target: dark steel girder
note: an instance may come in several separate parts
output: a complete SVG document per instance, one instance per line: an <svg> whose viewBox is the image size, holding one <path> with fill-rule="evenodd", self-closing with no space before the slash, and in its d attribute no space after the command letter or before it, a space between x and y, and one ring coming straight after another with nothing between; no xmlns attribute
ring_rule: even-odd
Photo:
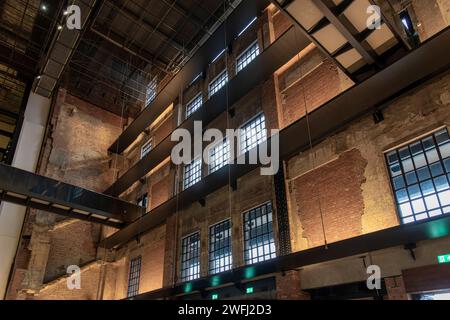
<svg viewBox="0 0 450 320"><path fill-rule="evenodd" d="M121 11L130 21L139 21L144 29L146 29L149 33L153 33L173 47L175 49L183 52L184 48L183 44L178 42L174 40L167 34L158 29L158 26L156 26L151 23L144 18L139 16L129 9L124 6L119 4L117 0L107 0L106 3L110 5L116 9Z"/></svg>
<svg viewBox="0 0 450 320"><path fill-rule="evenodd" d="M356 39L354 34L345 26L343 22L338 16L334 14L331 8L322 0L313 0L313 2L319 9L324 15L336 28L358 52L362 56L364 60L367 64L373 64L376 60L375 55L366 48Z"/></svg>
<svg viewBox="0 0 450 320"><path fill-rule="evenodd" d="M450 217L441 218L430 221L414 224L399 226L372 233L330 244L278 257L270 261L249 266L241 267L220 275L220 286L234 285L257 278L262 278L277 273L300 269L308 266L354 256L358 256L389 248L402 246L414 243L446 237L450 235ZM177 284L177 285L141 294L133 298L133 300L153 300L167 298L176 299L176 296L186 295L186 284ZM189 285L190 290L189 294L213 289L217 282L217 276L211 276L190 282Z"/></svg>
<svg viewBox="0 0 450 320"><path fill-rule="evenodd" d="M0 200L10 202L29 207L79 219L100 223L116 227L122 227L135 220L141 215L143 208L119 199L84 189L6 165L0 163Z"/></svg>
<svg viewBox="0 0 450 320"><path fill-rule="evenodd" d="M13 48L2 43L0 43L0 62L16 70L20 73L24 75L27 79L31 79L36 75L37 69L37 61L25 54L18 51Z"/></svg>
<svg viewBox="0 0 450 320"><path fill-rule="evenodd" d="M450 52L450 29L449 27L395 63L358 85L354 86L314 111L309 116L309 120L302 118L280 132L280 160L288 160L294 155L310 148L310 137L308 133L310 128L312 141L314 145L320 142L330 135L344 128L354 120L380 108L393 99L419 85L431 77L449 69L450 63L450 56L445 53ZM122 230L105 239L101 245L107 248L112 248L125 243L137 235L145 232L165 222L167 218L178 210L188 205L206 198L206 196L223 187L233 181L258 168L260 165L234 165L227 166L204 178L200 182L171 199Z"/></svg>

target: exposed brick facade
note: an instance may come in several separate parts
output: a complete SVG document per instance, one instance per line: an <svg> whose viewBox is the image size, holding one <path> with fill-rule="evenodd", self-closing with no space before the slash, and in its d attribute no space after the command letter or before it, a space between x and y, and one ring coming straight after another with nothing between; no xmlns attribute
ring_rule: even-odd
<svg viewBox="0 0 450 320"><path fill-rule="evenodd" d="M298 218L293 219L298 223L297 227L302 238L306 238L309 248L324 245L326 239L328 243L358 236L362 234L362 216L364 209L361 186L365 181L364 173L368 162L363 158L358 150L351 150L342 154L338 159L301 176L293 180L293 198L295 198Z"/></svg>
<svg viewBox="0 0 450 320"><path fill-rule="evenodd" d="M117 249L107 252L97 249L99 239L115 231L88 223L63 219L47 213L31 211L20 248L8 297L27 299L124 299L127 293L130 260L138 256L142 257L139 293L143 293L179 283L181 238L200 230L201 238L201 276L208 276L208 255L209 227L226 219L232 219L232 236L233 268L244 266L243 247L243 212L267 202L272 202L275 222L277 211L274 196L273 177L263 176L256 170L237 180L237 190L227 186L208 195L203 203L194 203L173 213L164 224L143 233ZM450 76L446 73L389 103L384 111L385 121L375 125L371 116L362 117L307 151L293 156L286 164L291 241L294 252L312 248L395 226L399 223L384 158L386 150L442 126L450 127ZM199 93L207 100L209 82L226 68L231 79L236 73L235 58L255 40L265 49L293 24L271 5L244 36L233 43L231 52L227 52L208 68L205 79L201 78L184 90L164 118L155 122L123 156L111 156L106 150L122 131L123 119L73 97L61 90L58 97L39 173L63 181L97 191L103 191L140 159L141 146L151 138L154 147L161 143L184 118L186 104ZM224 112L208 126L222 130L240 127L259 112L265 113L267 129L282 129L297 121L351 87L354 83L326 56L312 44L281 69L233 105L234 116ZM166 161L122 194L122 198L133 203L146 192L149 197L149 203L143 214L159 206L174 196L182 186L182 168ZM441 0L434 6L425 7L417 1L412 1L417 17L422 23L421 39L429 38L448 24L448 1ZM277 299L308 300L310 296L301 289L305 274L299 270L276 274ZM82 290L74 291L67 290L64 276L67 265L82 265ZM386 280L389 299L407 299L402 278L390 275ZM208 176L208 168L204 163L202 177ZM275 242L279 227L274 223ZM429 22L439 12L442 18Z"/></svg>

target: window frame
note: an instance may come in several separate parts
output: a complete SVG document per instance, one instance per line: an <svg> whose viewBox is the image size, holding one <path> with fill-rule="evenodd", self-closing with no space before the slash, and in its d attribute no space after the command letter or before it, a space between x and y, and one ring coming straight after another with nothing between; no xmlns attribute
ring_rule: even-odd
<svg viewBox="0 0 450 320"><path fill-rule="evenodd" d="M445 145L450 144L450 140L440 144L436 141L436 135L445 130L450 137L449 127L443 126L435 130L429 131L383 152L385 168L391 191L392 198L394 202L396 214L399 221L400 225L411 225L449 216L450 212L445 213L443 209L450 208L450 205L443 205L439 195L450 190L450 188L439 190L436 184L435 180L439 178L446 177L448 186L450 186L450 174L447 170L446 166L446 162L450 157L444 158L440 149ZM391 172L391 167L395 165L395 161L390 162L389 155L395 152L400 168L400 174L394 177ZM422 202L426 211L415 213L413 202L420 200L423 201ZM420 197L412 199L408 189L417 186L420 193ZM426 200L431 197L435 197L439 207L428 209L428 204ZM404 217L402 215L401 204L408 204L412 213ZM418 168L414 158L423 154L425 161L425 165ZM430 164L427 154L435 149L438 159ZM438 164L442 167L443 173L434 176L432 170L432 166ZM401 202L397 197L397 192L404 189L408 200ZM431 182L434 191L426 194L423 190L423 184ZM422 150L419 154L412 154L411 147L419 143ZM413 170L405 171L403 160L411 160ZM428 149L424 148L424 141L432 137L434 146ZM409 157L404 159L400 158L400 151L408 147ZM417 181L414 183L408 184L407 176L414 173ZM394 181L401 176L404 186L397 188ZM419 175L420 171L424 172L425 168L430 177L421 179ZM430 216L433 211L439 211L442 213ZM427 217L423 219L417 219L418 216L426 215ZM412 219L412 221L404 222L408 219Z"/></svg>
<svg viewBox="0 0 450 320"><path fill-rule="evenodd" d="M225 87L229 80L228 70L226 68L218 74L214 79L209 82L208 87L208 94L209 98L213 97L216 93L218 93L221 89ZM224 74L226 79L223 85L219 87L218 88L214 93L211 93L211 87L214 82L218 82L218 81Z"/></svg>
<svg viewBox="0 0 450 320"><path fill-rule="evenodd" d="M142 145L141 150L141 160L153 150L153 140L152 138L147 141L147 142ZM150 146L149 150L145 152L144 149L149 146L150 144Z"/></svg>
<svg viewBox="0 0 450 320"><path fill-rule="evenodd" d="M202 169L203 164L201 156L200 156L196 158L189 164L183 166L183 170L182 189L183 191L188 189L195 185L201 181L203 177L202 174L203 170ZM199 176L198 181L192 182L188 185L186 185L186 167L188 166L192 166L195 162L199 162L200 163L199 165L200 169L199 172Z"/></svg>
<svg viewBox="0 0 450 320"><path fill-rule="evenodd" d="M196 96L187 103L185 107L185 120L189 119L192 115L200 109L201 109L204 104L203 100L203 96L202 92L199 92ZM200 104L193 110L191 111L189 110L194 108L189 108L191 105L191 107L196 105L196 100L199 99L200 99Z"/></svg>
<svg viewBox="0 0 450 320"><path fill-rule="evenodd" d="M245 266L250 266L256 264L265 262L270 261L278 257L278 250L276 237L275 232L276 225L275 224L274 208L271 199L259 205L249 208L242 212L242 243L243 253L242 251L243 262ZM245 224L245 215L256 209L261 208L270 204L272 216L272 239L275 249L273 253L271 251L270 255L274 254L274 256L266 260L250 263L246 258L246 242L245 231L246 233ZM253 260L256 258L252 258L249 260ZM259 255L258 257L255 259L259 259Z"/></svg>
<svg viewBox="0 0 450 320"><path fill-rule="evenodd" d="M251 63L261 54L261 50L259 46L258 40L256 40L251 44L240 54L236 57L236 74L237 74L243 70ZM239 68L239 59L240 59L250 51L255 46L256 46L257 52L256 56L252 59L249 61L248 61L246 65L240 69Z"/></svg>
<svg viewBox="0 0 450 320"><path fill-rule="evenodd" d="M268 130L266 124L266 118L264 112L260 112L254 116L247 121L239 127L239 139L238 144L239 142L238 151L238 155L240 155L241 156L257 147L258 146L262 143L268 140ZM257 119L262 116L263 118L264 116L264 125L265 123L264 129L265 139L257 144L256 146L244 151L242 147L242 134L243 128L248 126Z"/></svg>
<svg viewBox="0 0 450 320"><path fill-rule="evenodd" d="M196 231L191 233L184 236L180 239L180 245L181 249L180 254L180 271L179 276L180 274L179 280L180 278L181 283L183 283L196 280L200 278L201 276L201 248L202 250L201 243L201 234L200 229ZM183 260L183 258L186 254L187 257L188 253L184 254L184 240L194 237L196 235L198 235L198 257L197 255L198 263L198 273L196 273L192 276L189 276L189 279L187 279L183 278L183 273L184 271L190 269L188 268L184 268L184 263L194 259Z"/></svg>
<svg viewBox="0 0 450 320"><path fill-rule="evenodd" d="M230 163L231 147L228 138L224 138L221 142L218 142L209 148L208 153L208 162L209 160L208 167L208 174L212 174L216 172ZM219 146L223 145L226 144L227 144L228 148L228 152L224 155L228 154L228 158L226 161L226 163L218 167L217 166L213 168L211 167L212 159L211 154L213 150Z"/></svg>
<svg viewBox="0 0 450 320"><path fill-rule="evenodd" d="M145 107L148 107L156 98L158 94L158 82L156 77L155 77L147 83L146 89L145 100ZM151 90L151 94L149 96L149 94Z"/></svg>
<svg viewBox="0 0 450 320"><path fill-rule="evenodd" d="M208 228L208 274L211 275L215 275L233 270L233 237L232 226L233 228L233 223L231 218L227 218L211 225ZM229 259L229 263L230 264L223 268L229 267L230 268L225 270L217 272L213 272L212 269L211 264L213 261L211 258L211 244L212 244L211 240L212 232L211 234L211 229L225 223L225 222L229 222L229 246L230 252Z"/></svg>
<svg viewBox="0 0 450 320"><path fill-rule="evenodd" d="M128 270L127 292L127 298L132 298L138 295L139 295L140 285L142 266L142 256L140 255L136 257L131 259L130 260ZM133 271L133 267L138 269L134 270Z"/></svg>

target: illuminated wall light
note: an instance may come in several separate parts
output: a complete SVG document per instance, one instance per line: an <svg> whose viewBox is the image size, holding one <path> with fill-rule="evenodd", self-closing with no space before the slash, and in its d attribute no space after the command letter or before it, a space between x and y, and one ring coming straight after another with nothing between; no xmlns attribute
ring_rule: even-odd
<svg viewBox="0 0 450 320"><path fill-rule="evenodd" d="M214 287L219 286L221 282L220 279L220 277L219 276L216 276L212 277L211 281L211 285Z"/></svg>
<svg viewBox="0 0 450 320"><path fill-rule="evenodd" d="M192 283L187 283L184 287L184 293L190 293L192 290Z"/></svg>
<svg viewBox="0 0 450 320"><path fill-rule="evenodd" d="M245 279L250 279L255 277L256 271L254 267L249 267L245 269L244 274Z"/></svg>
<svg viewBox="0 0 450 320"><path fill-rule="evenodd" d="M217 294L212 294L211 299L214 300L218 300L219 299L219 295Z"/></svg>
<svg viewBox="0 0 450 320"><path fill-rule="evenodd" d="M254 288L252 287L247 287L246 290L246 294L253 294L254 292Z"/></svg>
<svg viewBox="0 0 450 320"><path fill-rule="evenodd" d="M41 6L41 10L45 12L49 9L48 8L46 4L42 4Z"/></svg>
<svg viewBox="0 0 450 320"><path fill-rule="evenodd" d="M58 25L57 29L60 30L64 29L63 28L62 25Z"/></svg>

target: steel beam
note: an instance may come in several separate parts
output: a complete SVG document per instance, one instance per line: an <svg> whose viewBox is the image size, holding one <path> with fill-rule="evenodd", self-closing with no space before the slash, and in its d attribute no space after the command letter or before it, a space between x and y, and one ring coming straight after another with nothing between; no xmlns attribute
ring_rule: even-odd
<svg viewBox="0 0 450 320"><path fill-rule="evenodd" d="M297 269L311 265L354 256L358 256L376 251L418 242L437 239L450 236L450 216L420 223L399 226L368 234L319 247L282 256L270 261L249 266L241 267L220 275L220 285L224 286L228 284L233 285L253 279ZM181 295L186 295L186 284L177 284L177 285L150 292L144 293L133 298L133 300L152 300L166 298L174 298ZM201 291L213 288L217 282L217 276L208 277L189 282L190 294Z"/></svg>
<svg viewBox="0 0 450 320"><path fill-rule="evenodd" d="M8 165L0 164L0 182L1 200L55 213L80 219L97 222L117 227L121 227L135 220L141 215L143 208L125 201L81 188L48 178L31 173Z"/></svg>
<svg viewBox="0 0 450 320"><path fill-rule="evenodd" d="M374 55L369 52L355 37L344 25L337 15L336 16L326 4L323 0L313 0L313 2L319 9L324 15L336 28L358 52L363 58L365 62L369 65L375 63Z"/></svg>

